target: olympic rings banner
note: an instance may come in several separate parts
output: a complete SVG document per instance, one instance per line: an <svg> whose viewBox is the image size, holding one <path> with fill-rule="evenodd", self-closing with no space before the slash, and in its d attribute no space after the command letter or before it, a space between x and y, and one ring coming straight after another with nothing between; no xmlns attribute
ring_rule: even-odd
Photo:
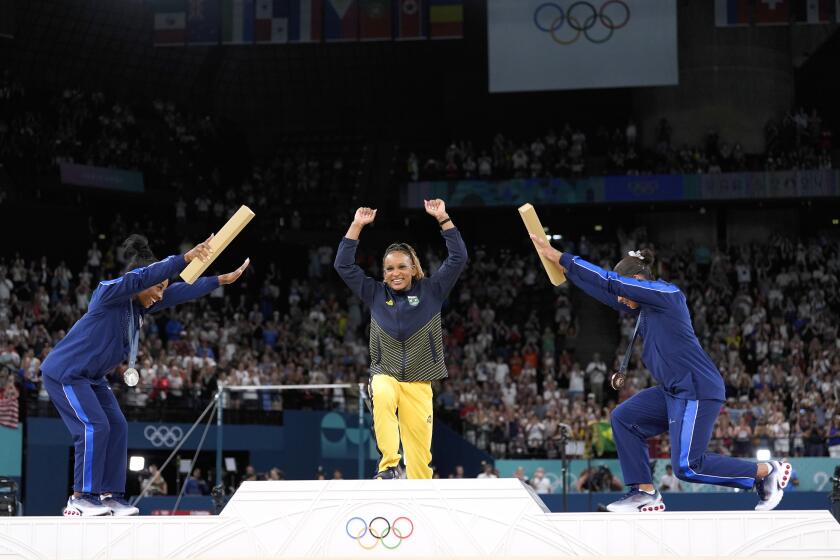
<svg viewBox="0 0 840 560"><path fill-rule="evenodd" d="M488 0L488 63L490 92L501 92L674 85L678 83L676 0Z"/></svg>

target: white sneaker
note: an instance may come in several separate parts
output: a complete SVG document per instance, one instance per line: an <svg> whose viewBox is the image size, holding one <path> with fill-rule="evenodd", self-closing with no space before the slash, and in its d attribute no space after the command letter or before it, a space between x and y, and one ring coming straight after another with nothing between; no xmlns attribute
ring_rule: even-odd
<svg viewBox="0 0 840 560"><path fill-rule="evenodd" d="M772 469L770 473L763 479L756 482L756 490L760 499L759 503L755 507L755 511L769 511L777 507L782 499L784 493L784 489L790 481L793 466L789 463L781 461L769 461L768 463Z"/></svg>
<svg viewBox="0 0 840 560"><path fill-rule="evenodd" d="M637 488L632 488L623 498L608 505L607 510L611 512L620 512L624 513L633 512L650 512L663 511L666 509L659 491L655 489L653 494L642 491Z"/></svg>
<svg viewBox="0 0 840 560"><path fill-rule="evenodd" d="M63 512L63 516L67 517L84 516L102 516L111 514L111 509L101 503L100 498L92 494L84 494L78 498L71 495Z"/></svg>
<svg viewBox="0 0 840 560"><path fill-rule="evenodd" d="M112 515L117 516L128 516L139 515L139 509L136 507L131 505L119 494L103 494L100 496L102 504L110 509Z"/></svg>

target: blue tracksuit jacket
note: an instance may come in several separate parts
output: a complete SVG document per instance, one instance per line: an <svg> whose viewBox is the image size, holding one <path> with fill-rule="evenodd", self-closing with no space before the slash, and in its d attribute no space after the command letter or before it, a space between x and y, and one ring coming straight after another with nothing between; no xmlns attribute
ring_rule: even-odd
<svg viewBox="0 0 840 560"><path fill-rule="evenodd" d="M48 355L41 366L42 374L62 384L84 378L95 380L103 377L126 359L129 351L128 329L129 315L129 305L133 305L135 328L140 329L143 315L155 312L207 294L218 286L218 278L214 276L201 278L192 285L181 283L172 284L164 292L162 300L147 309L132 299L133 295L180 273L186 265L183 255L176 255L152 264L146 267L135 269L116 279L100 282L94 291L87 311Z"/></svg>
<svg viewBox="0 0 840 560"><path fill-rule="evenodd" d="M571 282L591 296L620 312L636 315L641 314L639 333L643 340L642 357L645 365L667 393L678 398L690 400L706 399L725 401L724 383L717 368L703 349L695 335L685 297L678 287L661 280L649 281L623 277L614 272L607 271L572 254L564 253L559 263L567 270L566 276ZM619 295L639 303L639 309L633 310L617 301Z"/></svg>

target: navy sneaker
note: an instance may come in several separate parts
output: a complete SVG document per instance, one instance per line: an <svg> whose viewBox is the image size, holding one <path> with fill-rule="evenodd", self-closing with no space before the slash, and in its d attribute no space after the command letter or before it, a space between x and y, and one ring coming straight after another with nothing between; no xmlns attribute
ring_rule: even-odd
<svg viewBox="0 0 840 560"><path fill-rule="evenodd" d="M646 512L663 511L666 509L660 493L657 489L651 494L641 490L634 486L623 498L608 505L606 509L611 512Z"/></svg>
<svg viewBox="0 0 840 560"><path fill-rule="evenodd" d="M389 467L384 470L377 473L373 478L376 479L399 479L404 478L402 473L399 467Z"/></svg>
<svg viewBox="0 0 840 560"><path fill-rule="evenodd" d="M77 497L71 495L68 500L67 504L63 511L63 516L69 517L80 516L102 516L111 514L110 508L102 504L99 496L92 494L83 494Z"/></svg>

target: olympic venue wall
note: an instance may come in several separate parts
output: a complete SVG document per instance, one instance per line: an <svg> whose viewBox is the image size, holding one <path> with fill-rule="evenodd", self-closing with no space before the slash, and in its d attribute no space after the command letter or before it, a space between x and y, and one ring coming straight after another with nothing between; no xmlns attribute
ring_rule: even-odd
<svg viewBox="0 0 840 560"><path fill-rule="evenodd" d="M307 480L315 478L320 466L329 478L335 469L340 469L347 478L357 478L359 441L362 447L364 476L374 475L379 455L370 432L370 416L365 417L364 428L358 429L358 416L334 412L308 411L286 411L281 426L261 425L223 425L223 453L244 453L258 472L265 472L276 466L283 470L287 479ZM50 418L30 418L27 423L24 474L24 510L27 515L54 515L60 511L71 489L72 438L61 420ZM443 424L436 422L433 438L433 455L436 467L443 473L453 472L455 465L464 465L467 476L476 476L482 461L492 460L490 456L466 442L461 436ZM128 422L128 446L130 456L153 452L169 454L192 426L181 423ZM191 458L200 441L204 425L196 428L181 448L183 458ZM202 451L216 453L216 425L210 425ZM237 465L241 472L245 465Z"/></svg>
<svg viewBox="0 0 840 560"><path fill-rule="evenodd" d="M17 478L21 476L21 463L23 430L20 423L17 428L12 428L0 426L0 452L0 476Z"/></svg>
<svg viewBox="0 0 840 560"><path fill-rule="evenodd" d="M791 461L794 468L793 478L798 480L798 485L789 487L789 492L807 492L826 493L831 491L833 474L836 466L840 466L840 459L825 457L798 457ZM519 460L512 459L494 461L501 477L511 477L519 466L523 467L525 474L530 477L537 468L543 468L554 494L562 492L562 462L558 460ZM621 480L620 466L617 459L594 459L590 461L578 459L568 461L569 492L578 493L574 483L587 468L596 469L606 467ZM688 493L733 493L732 489L718 486L681 482L684 491ZM670 459L656 459L651 461L654 483L658 484L661 476L665 474L665 467L670 464Z"/></svg>
<svg viewBox="0 0 840 560"><path fill-rule="evenodd" d="M503 181L483 181L479 180L410 182L401 189L401 205L405 208L422 208L422 200L442 197L450 207L495 207L518 206L528 202L538 205L552 205L651 202L699 202L774 199L789 199L840 196L840 170L803 170L795 171L729 173L696 175L603 176L583 178L573 181L560 178L526 179Z"/></svg>

